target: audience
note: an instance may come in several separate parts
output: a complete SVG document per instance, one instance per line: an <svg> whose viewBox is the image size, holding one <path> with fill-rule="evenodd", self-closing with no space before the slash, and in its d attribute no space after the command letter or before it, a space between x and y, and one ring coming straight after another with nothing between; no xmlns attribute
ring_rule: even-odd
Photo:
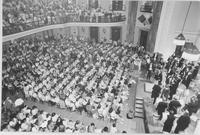
<svg viewBox="0 0 200 135"><path fill-rule="evenodd" d="M128 98L129 90L133 85L136 82L130 74L131 69L135 64L140 72L145 62L146 72L146 79L150 81L155 80L152 92L153 103L159 116L158 120L163 121L163 132L174 133L178 133L182 132L187 128L191 121L190 116L198 111L200 107L200 94L198 93L189 99L189 101L181 99L185 90L189 88L192 81L196 79L199 69L199 63L189 62L182 58L176 57L175 54L169 57L166 64L159 53L149 54L145 51L144 47L125 42L124 43L103 41L99 43L91 42L83 38L60 35L60 39L40 40L36 38L33 40L23 40L15 41L3 49L2 92L8 92L12 95L19 95L19 98L13 101L10 97L6 97L3 93L3 107L2 112L3 116L2 131L43 132L50 131L48 132L87 133L117 133L116 122L121 118L121 114L123 110L123 104ZM53 0L48 3L41 1L37 3L29 0L23 0L17 1L3 0L3 34L6 35L15 33L46 25L57 24L71 22L91 22L95 23L104 22L114 22L123 21L122 14L112 12L99 8L91 10L80 7L76 7L73 3L68 3L64 1ZM114 122L110 129L106 126L100 130L96 128L94 122L87 126L80 121L74 121L66 119L55 113L49 113L39 109L35 106L31 107L24 105L23 99L44 103L74 112L86 113L90 117L96 119L109 120ZM128 119L133 119L133 110L126 115ZM176 127L173 132L172 128L174 124L176 120ZM121 132L126 134L126 131Z"/></svg>
<svg viewBox="0 0 200 135"><path fill-rule="evenodd" d="M93 9L89 10L79 6L77 6L71 2L60 0L62 1L56 0L52 0L47 2L43 0L42 0L38 2L31 0L21 0L15 1L7 0L3 0L3 35L7 35L31 29L44 26L53 24L57 24L71 22L89 22L98 23L105 22L103 23L111 22L115 22L124 21L124 16L121 15L121 13L109 11L105 11L105 10L101 8Z"/></svg>
<svg viewBox="0 0 200 135"><path fill-rule="evenodd" d="M116 122L119 119L121 119L121 113L123 108L123 104L128 98L130 87L136 82L130 75L129 71L130 65L127 64L131 61L142 59L139 55L140 49L137 45L131 52L128 46L123 46L118 43L114 46L112 42L107 43L106 41L99 43L93 43L81 38L64 37L59 40L55 40L53 39L46 42L38 39L28 41L28 40L15 41L4 50L3 57L4 61L3 68L3 91L7 91L12 95L21 95L24 99L42 103L46 102L50 105L54 105L63 109L67 109L70 111L77 111L81 113L85 112L91 117L98 119L108 120ZM49 125L48 130L55 131L64 131L63 126L58 125L56 129L50 125L54 124L47 121L42 125ZM13 107L11 107L9 98L5 100L5 111ZM84 128L79 127L80 123L79 121L76 125L76 131L86 132ZM94 132L94 124L91 124L86 130L90 132ZM54 114L48 118L52 118L52 122L56 121ZM33 108L31 114L35 114L38 112ZM46 128L39 128L38 130L46 131ZM23 124L22 128L19 128L22 132L25 125ZM106 128L101 132L107 132ZM115 130L115 126L113 126L113 130ZM68 132L71 129L67 129Z"/></svg>

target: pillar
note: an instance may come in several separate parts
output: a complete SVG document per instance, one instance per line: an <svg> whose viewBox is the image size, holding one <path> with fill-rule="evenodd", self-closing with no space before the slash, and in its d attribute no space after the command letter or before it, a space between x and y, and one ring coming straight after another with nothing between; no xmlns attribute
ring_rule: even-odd
<svg viewBox="0 0 200 135"><path fill-rule="evenodd" d="M152 52L154 52L155 45L156 41L157 33L160 20L160 17L162 9L163 1L154 1L153 4L153 17L151 26L148 37L147 42L147 51Z"/></svg>
<svg viewBox="0 0 200 135"><path fill-rule="evenodd" d="M136 22L137 11L138 5L138 1L128 1L128 9L127 13L128 11L127 20L127 33L126 38L128 42L134 42L134 37Z"/></svg>

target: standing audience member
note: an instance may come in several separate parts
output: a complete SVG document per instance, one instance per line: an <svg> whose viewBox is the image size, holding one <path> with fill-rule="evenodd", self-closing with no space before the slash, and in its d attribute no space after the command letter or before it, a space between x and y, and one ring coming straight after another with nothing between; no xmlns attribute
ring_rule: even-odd
<svg viewBox="0 0 200 135"><path fill-rule="evenodd" d="M155 104L156 100L159 96L161 91L161 89L160 85L156 84L155 84L152 89L154 89L152 91L151 98L155 99L153 100L153 104Z"/></svg>
<svg viewBox="0 0 200 135"><path fill-rule="evenodd" d="M153 63L151 61L148 65L147 70L147 80L150 80L151 78L153 67Z"/></svg>
<svg viewBox="0 0 200 135"><path fill-rule="evenodd" d="M159 120L161 120L163 116L163 112L165 112L165 111L168 106L169 105L165 102L167 101L161 101L160 103L159 101L157 108L156 107L157 112L160 117L159 116Z"/></svg>
<svg viewBox="0 0 200 135"><path fill-rule="evenodd" d="M168 117L167 115L167 120L164 122L163 131L166 132L170 133L173 126L173 125L175 118L173 110L170 110L169 113Z"/></svg>

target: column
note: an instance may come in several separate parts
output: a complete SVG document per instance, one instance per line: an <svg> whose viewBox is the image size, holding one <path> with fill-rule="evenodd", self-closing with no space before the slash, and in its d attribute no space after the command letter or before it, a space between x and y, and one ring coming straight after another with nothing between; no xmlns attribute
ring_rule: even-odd
<svg viewBox="0 0 200 135"><path fill-rule="evenodd" d="M137 11L138 5L138 1L128 1L128 8L127 23L127 33L126 38L128 42L134 42L134 37L136 22Z"/></svg>
<svg viewBox="0 0 200 135"><path fill-rule="evenodd" d="M147 41L147 51L152 52L154 51L156 40L157 33L160 20L160 17L162 9L163 1L155 1L157 2L153 2L153 15L152 19L153 18L151 26L149 33L149 35Z"/></svg>
<svg viewBox="0 0 200 135"><path fill-rule="evenodd" d="M155 52L159 52L163 54L164 61L165 59L166 61L168 57L173 53L175 49L175 45L174 44L170 44L172 43L175 36L178 36L176 35L170 34L175 27L175 26L171 24L175 23L173 22L174 18L173 16L175 11L174 12L176 2L174 1L164 1L163 4L163 8L161 13L159 25L157 33L156 41L154 50Z"/></svg>

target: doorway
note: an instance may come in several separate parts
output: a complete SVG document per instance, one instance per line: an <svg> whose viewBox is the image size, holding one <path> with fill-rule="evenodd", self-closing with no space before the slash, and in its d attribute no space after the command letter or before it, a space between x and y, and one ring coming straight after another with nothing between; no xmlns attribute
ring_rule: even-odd
<svg viewBox="0 0 200 135"><path fill-rule="evenodd" d="M98 42L99 37L97 36L99 36L98 32L99 34L98 29L98 27L90 27L90 37L92 41Z"/></svg>
<svg viewBox="0 0 200 135"><path fill-rule="evenodd" d="M150 31L145 30L141 30L140 34L140 38L139 42L140 40L140 45L144 47L145 51L147 47L146 48L147 44L147 40L149 32Z"/></svg>
<svg viewBox="0 0 200 135"><path fill-rule="evenodd" d="M117 41L121 39L121 27L112 27L111 30L112 28L111 32L112 30L112 39L113 41Z"/></svg>

